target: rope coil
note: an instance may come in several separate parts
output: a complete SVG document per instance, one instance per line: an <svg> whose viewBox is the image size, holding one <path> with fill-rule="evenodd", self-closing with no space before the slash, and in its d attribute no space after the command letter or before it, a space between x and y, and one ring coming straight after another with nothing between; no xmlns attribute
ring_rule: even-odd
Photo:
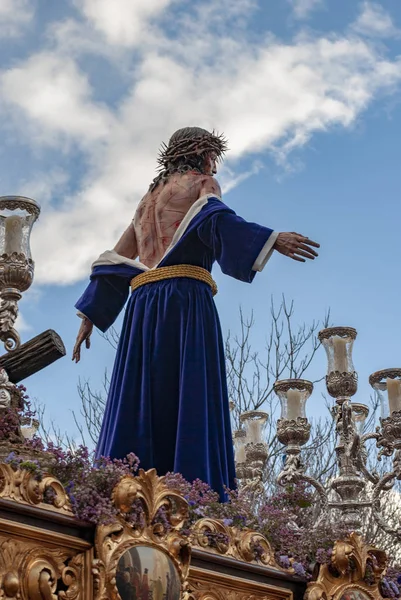
<svg viewBox="0 0 401 600"><path fill-rule="evenodd" d="M157 268L157 269L146 271L133 278L130 283L131 289L133 291L144 285L155 282L175 278L189 278L201 281L209 285L211 289L213 296L217 294L217 286L209 271L201 267L193 265L184 265L175 265Z"/></svg>

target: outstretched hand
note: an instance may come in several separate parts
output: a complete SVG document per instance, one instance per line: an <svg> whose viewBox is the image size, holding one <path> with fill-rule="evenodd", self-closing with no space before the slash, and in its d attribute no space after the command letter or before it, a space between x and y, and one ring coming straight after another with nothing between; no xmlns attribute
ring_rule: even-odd
<svg viewBox="0 0 401 600"><path fill-rule="evenodd" d="M300 234L293 232L284 232L279 234L273 248L280 253L293 259L302 262L306 262L306 259L314 260L318 255L316 251L312 248L320 248L319 244Z"/></svg>
<svg viewBox="0 0 401 600"><path fill-rule="evenodd" d="M92 333L93 327L93 323L88 319L85 316L82 320L80 328L77 336L75 345L73 351L72 360L77 363L80 361L81 353L81 346L84 341L87 349L91 348L90 347L90 337Z"/></svg>

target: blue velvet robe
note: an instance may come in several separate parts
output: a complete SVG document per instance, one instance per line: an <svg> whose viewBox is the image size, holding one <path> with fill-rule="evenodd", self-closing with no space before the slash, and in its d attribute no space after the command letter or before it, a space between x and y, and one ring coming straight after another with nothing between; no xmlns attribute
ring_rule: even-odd
<svg viewBox="0 0 401 600"><path fill-rule="evenodd" d="M235 489L235 471L226 379L224 349L220 324L210 287L204 283L190 278L177 278L144 285L130 294L116 356L103 423L96 454L120 459L132 451L138 456L144 469L155 467L160 475L169 471L180 472L189 482L197 478L206 482L224 498L224 486ZM192 264L210 270L216 260L224 273L249 284L255 276L253 265L272 233L271 229L243 220L217 198L209 196L202 200L199 212L192 217L176 243L166 254L157 267L181 264ZM111 326L128 299L130 280L143 271L144 265L128 260L120 264L95 263L89 286L75 306L103 332Z"/></svg>

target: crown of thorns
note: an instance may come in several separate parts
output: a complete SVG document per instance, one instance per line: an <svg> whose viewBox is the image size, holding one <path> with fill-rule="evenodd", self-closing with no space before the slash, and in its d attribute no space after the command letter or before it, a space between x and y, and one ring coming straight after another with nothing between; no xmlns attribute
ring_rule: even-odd
<svg viewBox="0 0 401 600"><path fill-rule="evenodd" d="M223 134L218 134L213 131L212 133L207 132L195 133L189 131L187 135L177 136L173 135L168 144L163 143L159 152L158 161L159 169L163 169L178 159L188 156L200 155L209 152L216 152L217 159L221 159L225 152L228 150L227 141Z"/></svg>

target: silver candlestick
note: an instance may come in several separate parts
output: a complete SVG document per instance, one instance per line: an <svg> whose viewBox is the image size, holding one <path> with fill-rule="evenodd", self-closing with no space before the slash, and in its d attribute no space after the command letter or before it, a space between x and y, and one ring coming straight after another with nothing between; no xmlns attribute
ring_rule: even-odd
<svg viewBox="0 0 401 600"><path fill-rule="evenodd" d="M22 292L26 291L32 283L34 270L34 263L31 256L30 245L30 236L33 225L40 213L40 207L34 200L20 196L2 196L0 200L0 297L1 301L0 308L0 340L4 342L6 351L12 351L20 347L20 337L14 326L18 313L18 302L22 296Z"/></svg>
<svg viewBox="0 0 401 600"><path fill-rule="evenodd" d="M327 501L326 493L322 484L305 473L305 467L301 455L301 447L309 441L311 427L306 416L306 403L313 390L313 384L309 381L301 379L289 379L274 382L274 390L280 399L281 407L281 417L277 422L277 438L286 447L284 467L277 479L278 483L284 487L291 483L304 481L312 485L320 496L324 510L326 509Z"/></svg>
<svg viewBox="0 0 401 600"><path fill-rule="evenodd" d="M269 415L263 411L255 410L243 412L240 416L240 422L243 428L234 432L234 441L236 468L237 477L240 481L240 487L244 494L245 492L254 502L263 500L264 494L263 475L265 466L268 456L268 448L267 444L264 440L266 423Z"/></svg>

